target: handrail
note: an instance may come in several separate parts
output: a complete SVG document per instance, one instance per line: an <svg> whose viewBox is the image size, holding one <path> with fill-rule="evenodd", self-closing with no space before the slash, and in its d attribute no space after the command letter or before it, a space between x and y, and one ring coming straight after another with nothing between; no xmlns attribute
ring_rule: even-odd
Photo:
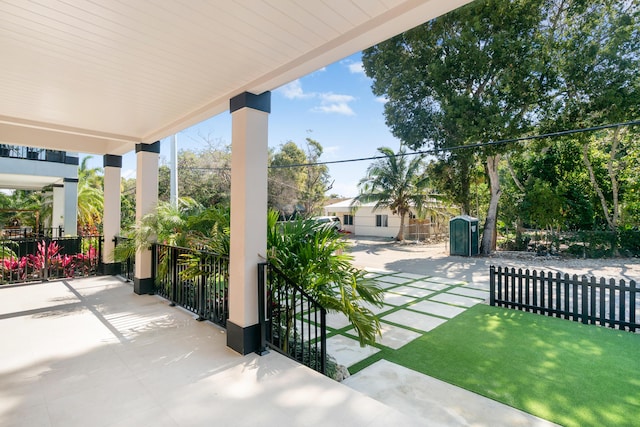
<svg viewBox="0 0 640 427"><path fill-rule="evenodd" d="M259 316L261 343L258 353L263 354L270 348L307 366L326 375L327 358L326 351L326 310L315 298L294 282L278 268L269 263L259 263L258 268Z"/></svg>

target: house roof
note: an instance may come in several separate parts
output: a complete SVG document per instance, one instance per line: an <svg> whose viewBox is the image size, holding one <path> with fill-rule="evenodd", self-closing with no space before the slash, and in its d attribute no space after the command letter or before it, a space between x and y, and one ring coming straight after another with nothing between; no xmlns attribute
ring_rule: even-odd
<svg viewBox="0 0 640 427"><path fill-rule="evenodd" d="M0 2L0 55L3 59L0 76L0 143L6 143L99 154L123 154L133 149L136 143L151 143L227 110L230 98L245 91L258 94L275 88L471 1L467 0L288 0L214 1L168 0L102 1L22 0L18 2Z"/></svg>

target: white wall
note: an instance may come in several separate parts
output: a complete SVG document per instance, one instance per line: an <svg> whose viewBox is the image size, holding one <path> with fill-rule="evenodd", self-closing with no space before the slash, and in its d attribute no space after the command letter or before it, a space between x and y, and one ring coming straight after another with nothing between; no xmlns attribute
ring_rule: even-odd
<svg viewBox="0 0 640 427"><path fill-rule="evenodd" d="M354 217L355 235L364 236L395 237L399 231L400 223L400 217L391 213L390 209L378 209L374 211L372 207L368 207L364 206L357 209ZM388 227L376 227L376 215L388 215Z"/></svg>

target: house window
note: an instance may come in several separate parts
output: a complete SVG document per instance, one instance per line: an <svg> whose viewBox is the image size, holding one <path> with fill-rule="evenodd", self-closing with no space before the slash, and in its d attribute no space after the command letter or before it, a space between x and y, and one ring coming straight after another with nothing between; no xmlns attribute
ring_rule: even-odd
<svg viewBox="0 0 640 427"><path fill-rule="evenodd" d="M353 225L353 215L348 214L344 214L346 215L343 215L343 225Z"/></svg>
<svg viewBox="0 0 640 427"><path fill-rule="evenodd" d="M388 215L376 215L376 227L388 227Z"/></svg>

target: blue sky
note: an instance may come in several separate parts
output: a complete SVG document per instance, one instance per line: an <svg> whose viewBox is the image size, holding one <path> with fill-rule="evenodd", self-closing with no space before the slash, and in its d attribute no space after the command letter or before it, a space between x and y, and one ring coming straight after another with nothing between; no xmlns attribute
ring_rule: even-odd
<svg viewBox="0 0 640 427"><path fill-rule="evenodd" d="M303 149L306 137L314 139L322 145L325 151L320 159L326 161L367 157L377 154L376 147L387 146L397 151L400 142L393 137L385 124L383 112L384 100L374 96L371 91L371 81L362 70L361 53L360 52L272 91L271 113L269 117L269 147L277 147L291 140ZM196 149L203 146L203 138L227 144L231 144L231 116L228 111L178 133L179 149ZM364 176L370 161L329 165L331 177L335 180L333 188L330 192L348 197L357 195L357 182ZM135 177L135 155L131 152L123 157L123 177ZM161 158L168 162L170 144L168 139L161 141ZM93 158L90 166L101 166L101 159Z"/></svg>

